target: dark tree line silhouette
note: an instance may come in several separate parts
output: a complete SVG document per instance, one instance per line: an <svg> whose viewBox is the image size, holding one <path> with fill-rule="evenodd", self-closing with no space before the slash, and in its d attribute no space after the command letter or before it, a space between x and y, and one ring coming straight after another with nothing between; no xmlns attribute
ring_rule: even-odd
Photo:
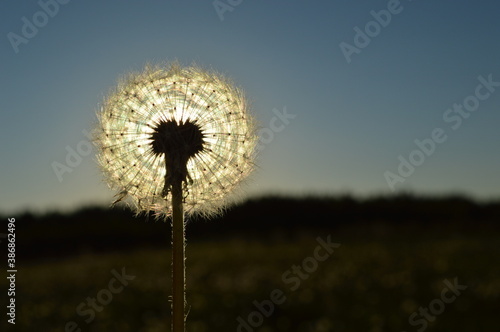
<svg viewBox="0 0 500 332"><path fill-rule="evenodd" d="M230 208L223 215L207 220L201 217L194 217L188 220L186 231L189 241L223 238L236 235L246 237L254 236L264 239L278 233L288 237L306 230L323 229L335 230L344 227L358 227L361 233L365 225L380 223L401 227L408 225L428 226L439 225L451 225L468 229L483 227L498 228L500 217L500 202L481 203L459 196L435 198L401 195L392 197L378 197L362 200L347 196L341 197L307 197L301 198L279 197L267 197L256 199L251 199ZM17 253L21 260L48 257L58 257L87 252L115 250L132 250L139 247L158 246L168 246L170 242L170 226L169 221L156 220L152 215L135 216L128 208L120 207L111 209L99 207L86 207L70 213L50 213L39 215L28 213L16 216Z"/></svg>

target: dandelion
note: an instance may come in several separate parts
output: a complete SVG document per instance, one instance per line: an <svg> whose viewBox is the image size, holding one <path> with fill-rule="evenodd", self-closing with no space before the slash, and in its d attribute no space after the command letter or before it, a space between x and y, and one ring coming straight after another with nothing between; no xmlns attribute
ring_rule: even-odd
<svg viewBox="0 0 500 332"><path fill-rule="evenodd" d="M256 140L252 120L248 113L248 105L242 92L221 75L203 70L195 66L183 68L176 63L165 67L147 67L143 72L131 75L124 79L105 101L98 115L99 125L96 134L96 143L99 148L98 161L105 173L110 186L119 191L116 201L129 200L138 213L152 211L159 217L172 216L173 274L173 331L184 331L184 214L199 214L208 215L219 212L228 201L227 196L252 170Z"/></svg>
<svg viewBox="0 0 500 332"><path fill-rule="evenodd" d="M119 191L117 201L129 197L137 211L153 211L160 215L172 215L172 203L164 201L171 189L172 179L178 175L183 180L185 209L187 214L199 213L209 215L220 210L227 202L227 194L233 190L237 184L249 174L253 166L252 160L256 141L251 119L247 111L248 105L241 91L233 87L229 81L221 76L195 67L181 68L177 63L165 68L147 68L141 73L129 76L110 94L98 116L100 124L97 135L97 144L99 148L98 161L107 176L110 186Z"/></svg>

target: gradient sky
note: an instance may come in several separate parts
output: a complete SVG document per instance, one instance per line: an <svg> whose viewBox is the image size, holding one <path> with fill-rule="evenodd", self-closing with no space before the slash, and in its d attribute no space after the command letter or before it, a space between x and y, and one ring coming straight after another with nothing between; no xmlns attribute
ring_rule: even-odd
<svg viewBox="0 0 500 332"><path fill-rule="evenodd" d="M65 163L68 148L77 149L79 142L87 140L82 130L91 130L100 103L119 77L150 62L178 60L185 65L193 63L212 68L229 76L246 91L261 127L267 128L276 111L297 115L265 147L258 159L259 168L244 187L247 194L282 193L304 194L319 193L366 195L392 193L384 176L386 170L398 174L399 156L406 158L417 148L413 140L430 138L434 128L441 128L447 136L411 175L395 185L395 192L406 191L425 194L462 193L480 199L500 198L500 87L481 100L477 109L469 113L456 130L442 118L447 110L467 99L473 103L479 75L500 82L500 5L499 1L404 0L396 7L393 1L266 1L244 0L219 16L212 1L72 1L59 6L58 12L45 23L38 1L2 1L0 5L0 79L1 137L0 211L13 213L27 208L34 211L70 209L89 204L110 202L114 193L108 189L95 163L94 152L82 157L82 161L59 181L52 167L53 162ZM385 27L369 24L371 40L347 61L339 45L343 42L354 45L355 27L364 30L367 23L374 20L371 11L377 12L390 6L394 12ZM30 22L37 20L41 28L15 51L9 38L9 32L23 37L23 16ZM482 96L489 91L481 88Z"/></svg>

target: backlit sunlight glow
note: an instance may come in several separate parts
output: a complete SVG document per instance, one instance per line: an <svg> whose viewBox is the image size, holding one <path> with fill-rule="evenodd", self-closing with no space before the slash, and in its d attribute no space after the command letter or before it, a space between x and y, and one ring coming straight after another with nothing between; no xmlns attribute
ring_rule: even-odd
<svg viewBox="0 0 500 332"><path fill-rule="evenodd" d="M221 75L203 70L195 66L182 68L177 64L163 67L148 67L141 73L129 75L110 93L98 115L99 123L96 133L96 144L99 148L98 161L105 173L110 187L119 191L117 201L127 198L138 211L155 211L158 216L169 216L172 210L171 203L161 195L165 181L165 159L152 151L152 136L155 126L161 121L175 121L179 123L188 121L197 125L203 133L203 149L188 160L187 167L189 178L184 187L185 211L189 214L198 213L206 215L220 211L228 201L228 194L250 173L254 166L253 161L257 139L252 118L248 115L248 105L242 92Z"/></svg>

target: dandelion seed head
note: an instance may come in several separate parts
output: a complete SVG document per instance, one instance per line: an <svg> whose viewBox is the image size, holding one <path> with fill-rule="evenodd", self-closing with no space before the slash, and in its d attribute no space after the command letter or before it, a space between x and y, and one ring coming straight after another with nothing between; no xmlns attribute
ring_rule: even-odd
<svg viewBox="0 0 500 332"><path fill-rule="evenodd" d="M176 63L163 67L147 67L144 71L129 76L120 82L104 102L98 117L99 122L95 136L98 149L98 162L102 168L111 187L120 192L117 201L127 198L137 212L153 211L159 216L169 216L172 211L171 201L167 199L170 179L174 177L182 178L185 213L209 215L220 211L230 199L228 195L251 172L257 139L252 119L248 112L248 105L242 91L221 75L193 66L184 68Z"/></svg>

